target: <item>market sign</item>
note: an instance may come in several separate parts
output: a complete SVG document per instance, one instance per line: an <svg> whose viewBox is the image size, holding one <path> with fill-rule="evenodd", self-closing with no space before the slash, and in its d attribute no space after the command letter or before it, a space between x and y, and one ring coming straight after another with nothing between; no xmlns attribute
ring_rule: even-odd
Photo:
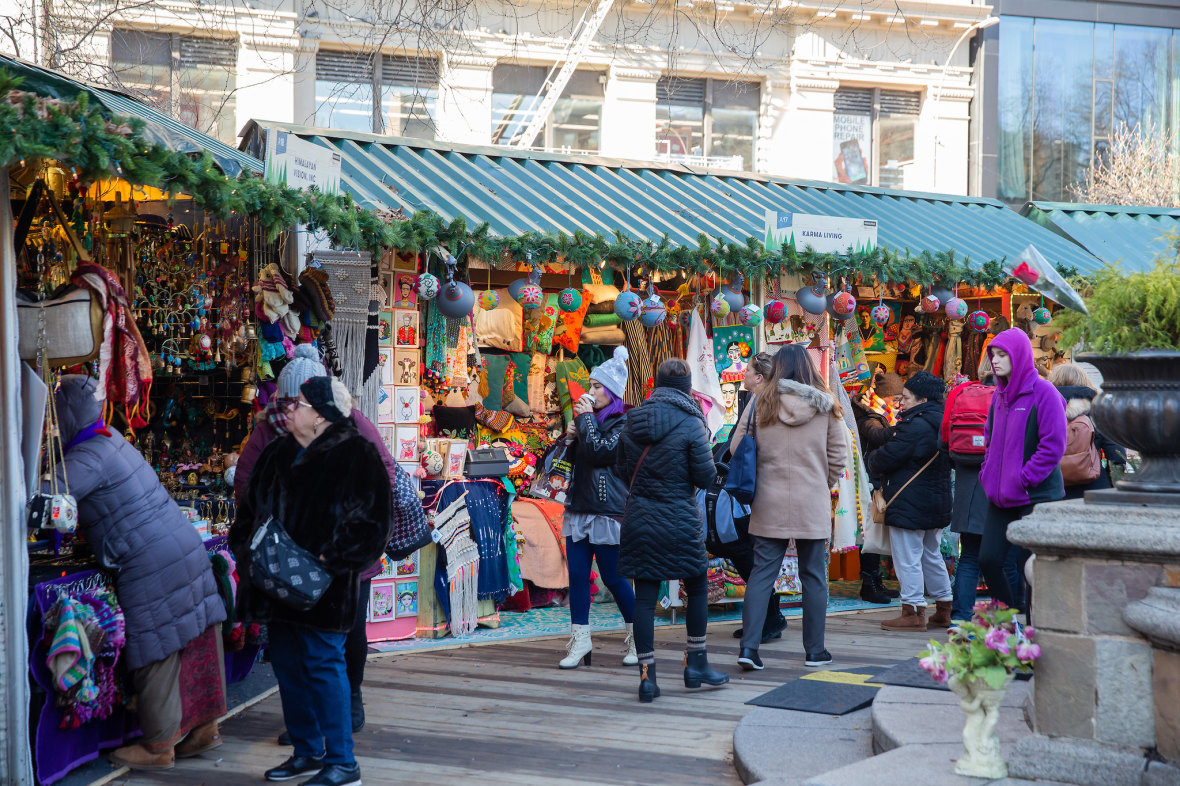
<svg viewBox="0 0 1180 786"><path fill-rule="evenodd" d="M877 246L877 220L813 215L789 212L766 211L765 249L775 251L785 247L801 250L809 247L817 253L847 254L850 249L856 254L874 250Z"/></svg>
<svg viewBox="0 0 1180 786"><path fill-rule="evenodd" d="M265 163L265 177L269 182L284 183L293 188L305 190L315 185L321 192L334 194L339 192L342 167L342 158L339 152L308 141L286 131L271 129L267 136L267 147Z"/></svg>

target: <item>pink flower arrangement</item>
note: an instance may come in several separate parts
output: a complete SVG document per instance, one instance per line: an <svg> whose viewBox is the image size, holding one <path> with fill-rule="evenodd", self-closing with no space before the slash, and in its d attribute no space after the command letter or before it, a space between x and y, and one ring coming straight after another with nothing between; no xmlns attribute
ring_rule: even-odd
<svg viewBox="0 0 1180 786"><path fill-rule="evenodd" d="M1009 676L1016 671L1028 671L1041 655L1040 646L1032 642L1036 630L1022 627L1015 619L1016 613L997 601L984 601L975 604L973 620L948 630L948 643L940 644L931 639L928 649L922 653L919 665L937 681L944 683L953 678L961 682L981 679L994 689L1001 689Z"/></svg>
<svg viewBox="0 0 1180 786"><path fill-rule="evenodd" d="M989 628L985 636L985 643L987 647L1000 653L1006 656L1010 651L1009 640L1012 634L1002 628Z"/></svg>

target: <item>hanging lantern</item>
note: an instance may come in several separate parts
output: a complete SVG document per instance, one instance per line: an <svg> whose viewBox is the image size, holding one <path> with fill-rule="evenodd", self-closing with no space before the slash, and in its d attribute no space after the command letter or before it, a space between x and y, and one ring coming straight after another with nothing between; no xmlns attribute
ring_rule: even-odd
<svg viewBox="0 0 1180 786"><path fill-rule="evenodd" d="M886 326L892 320L892 310L887 306L882 303L880 303L872 309L870 313L870 317L875 324L882 327Z"/></svg>
<svg viewBox="0 0 1180 786"><path fill-rule="evenodd" d="M987 331L991 324L991 319L987 313L982 310L977 310L968 315L967 319L967 323L970 328L978 332L983 333Z"/></svg>
<svg viewBox="0 0 1180 786"><path fill-rule="evenodd" d="M766 322L770 324L779 324L786 320L787 310L785 304L780 300L775 299L766 303L763 311Z"/></svg>
<svg viewBox="0 0 1180 786"><path fill-rule="evenodd" d="M1042 306L1034 310L1033 315L1033 321L1040 325L1046 325L1050 323L1052 319L1052 315L1049 309L1043 306Z"/></svg>
<svg viewBox="0 0 1180 786"><path fill-rule="evenodd" d="M944 311L949 319L953 320L957 320L961 319L967 315L969 308L968 304L963 299L953 296L945 303Z"/></svg>
<svg viewBox="0 0 1180 786"><path fill-rule="evenodd" d="M452 280L444 284L438 294L437 306L443 316L456 319L466 317L472 312L475 302L475 295L470 286L463 282Z"/></svg>
<svg viewBox="0 0 1180 786"><path fill-rule="evenodd" d="M534 283L526 283L520 290L517 299L521 306L526 309L535 309L540 307L543 299L543 292L540 286Z"/></svg>
<svg viewBox="0 0 1180 786"><path fill-rule="evenodd" d="M663 323L666 317L666 307L658 296L654 294L642 301L641 312L641 321L644 326L649 327L655 327Z"/></svg>
<svg viewBox="0 0 1180 786"><path fill-rule="evenodd" d="M856 301L850 292L845 291L837 293L830 298L830 313L834 316L842 318L850 316L855 313Z"/></svg>
<svg viewBox="0 0 1180 786"><path fill-rule="evenodd" d="M420 298L424 300L432 300L439 294L440 286L438 278L432 274L428 273L422 273L417 278L415 282L415 288Z"/></svg>
<svg viewBox="0 0 1180 786"><path fill-rule="evenodd" d="M802 309L808 313L815 315L823 315L827 308L827 278L821 273L815 271L812 275L813 282L811 286L801 288L796 294L796 299Z"/></svg>
<svg viewBox="0 0 1180 786"><path fill-rule="evenodd" d="M718 317L727 317L731 312L731 307L729 301L719 294L711 301L711 310L714 315Z"/></svg>
<svg viewBox="0 0 1180 786"><path fill-rule="evenodd" d="M718 294L726 299L729 304L731 312L738 312L745 306L745 299L742 293L742 288L744 281L744 275L738 274L730 283L720 288Z"/></svg>
<svg viewBox="0 0 1180 786"><path fill-rule="evenodd" d="M582 302L582 293L578 290L571 287L562 290L559 294L558 299L558 303L560 310L566 313L572 313L576 312L581 308Z"/></svg>
<svg viewBox="0 0 1180 786"><path fill-rule="evenodd" d="M493 310L499 306L499 295L493 290L489 289L480 293L478 300L481 309L487 311Z"/></svg>
<svg viewBox="0 0 1180 786"><path fill-rule="evenodd" d="M933 294L929 294L920 301L920 308L923 313L931 314L937 312L939 309L941 304L939 298Z"/></svg>
<svg viewBox="0 0 1180 786"><path fill-rule="evenodd" d="M750 304L743 307L739 312L739 320L744 325L753 327L761 324L763 317L762 310L754 304Z"/></svg>
<svg viewBox="0 0 1180 786"><path fill-rule="evenodd" d="M640 316L642 304L638 295L631 291L627 291L620 294L616 299L614 309L616 314L624 321L632 321Z"/></svg>

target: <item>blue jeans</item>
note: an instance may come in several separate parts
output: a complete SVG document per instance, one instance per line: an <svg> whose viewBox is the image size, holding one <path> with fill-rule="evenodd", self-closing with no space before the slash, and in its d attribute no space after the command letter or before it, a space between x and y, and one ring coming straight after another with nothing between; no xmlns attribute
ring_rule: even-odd
<svg viewBox="0 0 1180 786"><path fill-rule="evenodd" d="M969 622L972 618L980 574L979 553L983 536L964 533L960 535L960 552L956 567L953 588L952 620ZM1003 569L1005 575L1009 583L1022 598L1024 593L1024 581L1021 568L1023 563L1020 546L1011 545Z"/></svg>
<svg viewBox="0 0 1180 786"><path fill-rule="evenodd" d="M279 686L284 719L294 747L294 756L317 758L324 754L324 764L355 765L351 724L351 699L344 652L348 633L328 633L284 622L272 622L269 626L271 663Z"/></svg>
<svg viewBox="0 0 1180 786"><path fill-rule="evenodd" d="M590 578L592 561L596 558L604 585L610 590L615 599L624 621L628 623L633 622L635 595L629 582L618 575L617 568L619 553L619 545L591 544L589 537L576 541L566 536L566 551L569 579L569 603L572 625L587 625L589 621L589 611L591 603Z"/></svg>

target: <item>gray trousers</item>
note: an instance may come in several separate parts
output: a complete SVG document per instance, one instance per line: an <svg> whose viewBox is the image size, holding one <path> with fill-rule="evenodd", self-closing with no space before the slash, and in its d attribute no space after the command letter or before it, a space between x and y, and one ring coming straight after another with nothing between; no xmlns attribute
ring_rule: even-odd
<svg viewBox="0 0 1180 786"><path fill-rule="evenodd" d="M824 640L828 589L825 565L826 539L796 539L803 603L802 632L805 655L818 654L825 649ZM761 635L770 597L789 543L789 539L776 539L753 536L754 566L748 581L743 606L743 635L740 647L757 650L761 642Z"/></svg>

